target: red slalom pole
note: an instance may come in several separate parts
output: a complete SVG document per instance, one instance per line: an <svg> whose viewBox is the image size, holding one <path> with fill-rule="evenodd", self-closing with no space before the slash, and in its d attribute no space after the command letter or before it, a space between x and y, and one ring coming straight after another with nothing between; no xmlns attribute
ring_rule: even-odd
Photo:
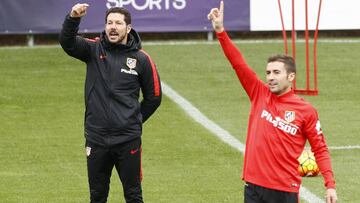
<svg viewBox="0 0 360 203"><path fill-rule="evenodd" d="M295 42L296 44L295 40L296 36L295 35L295 4L294 0L292 0L292 56L294 60L294 61L296 65L296 47ZM294 90L296 90L296 80L295 78L293 83L294 87Z"/></svg>
<svg viewBox="0 0 360 203"><path fill-rule="evenodd" d="M305 27L306 25L305 31L305 35L306 53L306 91L309 91L310 89L310 72L309 51L309 37L308 20L308 0L305 0Z"/></svg>
<svg viewBox="0 0 360 203"><path fill-rule="evenodd" d="M316 92L316 96L318 94L318 90L317 77L317 47L318 31L320 16L322 1L323 0L320 0L319 3L318 14L317 18L317 22L315 31L314 36L314 49L313 47L314 53L313 59L314 67L314 88Z"/></svg>
<svg viewBox="0 0 360 203"><path fill-rule="evenodd" d="M281 21L282 27L282 33L284 42L284 46L285 54L288 54L288 50L287 39L286 32L284 24L283 15L282 11L281 4L280 0L278 0L278 4L279 8Z"/></svg>
<svg viewBox="0 0 360 203"><path fill-rule="evenodd" d="M296 94L314 95L318 95L317 67L317 43L319 27L320 15L322 0L319 0L319 6L318 10L316 26L314 34L313 57L313 61L314 71L313 69L314 77L314 86L315 87L311 88L310 81L311 81L310 74L310 50L309 45L310 41L309 24L308 0L305 0L305 47L306 73L305 79L306 79L306 89L296 89L296 78L293 82L293 88ZM292 42L292 56L296 64L296 41L295 16L295 0L292 0L292 28L291 32ZM284 43L285 53L288 54L288 48L286 32L284 24L284 20L282 10L281 4L281 0L278 0L278 4L279 8L282 27L282 32Z"/></svg>

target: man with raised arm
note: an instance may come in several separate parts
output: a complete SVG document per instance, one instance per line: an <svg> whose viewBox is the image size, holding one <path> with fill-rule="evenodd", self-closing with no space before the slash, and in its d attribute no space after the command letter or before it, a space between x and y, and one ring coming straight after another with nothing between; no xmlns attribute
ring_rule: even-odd
<svg viewBox="0 0 360 203"><path fill-rule="evenodd" d="M91 203L103 203L107 201L112 170L115 166L123 186L124 196L127 203L143 203L141 183L141 145L142 125L157 109L161 101L161 92L160 79L154 63L148 54L141 49L140 37L131 25L131 13L124 8L117 7L111 8L105 14L105 29L99 38L91 39L83 38L77 35L81 18L86 15L89 4L75 4L70 12L66 17L60 35L60 44L67 54L84 62L87 68L85 87L85 130L88 177ZM143 98L139 103L140 90Z"/></svg>
<svg viewBox="0 0 360 203"><path fill-rule="evenodd" d="M298 163L297 159L301 154L308 139L324 179L326 190L326 203L335 203L337 199L334 177L329 153L316 109L308 102L294 94L292 84L296 74L296 67L292 57L285 55L277 55L269 57L266 69L266 83L262 82L247 64L242 55L229 38L225 30L223 21L224 17L224 4L222 0L219 8L212 8L207 18L211 21L217 37L227 58L231 64L240 82L250 99L251 105L246 142L246 147L243 170L243 180L245 181L244 200L247 203L298 203L301 177L298 171Z"/></svg>

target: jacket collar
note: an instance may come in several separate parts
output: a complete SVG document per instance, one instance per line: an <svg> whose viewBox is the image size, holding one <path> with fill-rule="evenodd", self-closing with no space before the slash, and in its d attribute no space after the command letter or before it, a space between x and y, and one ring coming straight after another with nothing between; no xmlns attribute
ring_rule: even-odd
<svg viewBox="0 0 360 203"><path fill-rule="evenodd" d="M119 44L111 43L108 39L106 35L105 31L102 32L100 37L101 43L104 47L105 48L110 50L114 49L128 51L141 49L141 41L140 37L137 32L133 29L132 28L130 32L128 35L127 43L125 44Z"/></svg>

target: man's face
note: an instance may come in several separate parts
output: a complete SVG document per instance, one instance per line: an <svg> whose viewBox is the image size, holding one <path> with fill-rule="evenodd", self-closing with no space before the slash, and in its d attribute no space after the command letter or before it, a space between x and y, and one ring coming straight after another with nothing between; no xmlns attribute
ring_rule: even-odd
<svg viewBox="0 0 360 203"><path fill-rule="evenodd" d="M271 62L267 64L266 71L266 77L267 83L269 86L271 92L279 96L290 91L291 89L292 81L293 81L295 77L295 73L287 73L284 63L276 61L275 62Z"/></svg>
<svg viewBox="0 0 360 203"><path fill-rule="evenodd" d="M124 15L119 13L110 13L107 18L107 21L105 27L105 32L108 39L111 43L117 43L126 44L127 42L127 36L131 29L131 25L126 25L126 23L124 20Z"/></svg>

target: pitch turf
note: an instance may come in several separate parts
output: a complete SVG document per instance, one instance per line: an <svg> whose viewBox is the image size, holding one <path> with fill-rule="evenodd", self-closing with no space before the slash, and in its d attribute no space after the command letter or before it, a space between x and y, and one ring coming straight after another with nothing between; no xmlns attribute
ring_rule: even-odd
<svg viewBox="0 0 360 203"><path fill-rule="evenodd" d="M83 64L65 55L60 48L22 48L16 49L0 48L0 184L0 202L88 202L88 192L83 133L83 84L85 69ZM164 96L162 105L157 113L145 124L143 139L143 163L144 177L143 184L145 202L242 202L243 190L241 175L243 156L237 151L224 144L185 114L177 105ZM219 46L215 45L144 46L146 50L157 64L161 79L190 101L206 115L244 143L249 109L249 102L229 64L224 57ZM322 43L318 44L318 64L319 96L306 98L318 109L324 132L329 146L360 145L358 125L360 120L359 87L360 69L358 68L357 57L360 50L359 44ZM331 150L340 202L357 202L360 198L357 186L360 180L360 149L353 150ZM266 59L271 54L282 52L282 44L238 44L248 62L263 79ZM324 197L323 179L319 177L303 179L304 186L319 197ZM109 198L109 202L123 202L120 183L114 170ZM300 54L304 45L299 45L298 55L299 69L302 69L304 54Z"/></svg>

